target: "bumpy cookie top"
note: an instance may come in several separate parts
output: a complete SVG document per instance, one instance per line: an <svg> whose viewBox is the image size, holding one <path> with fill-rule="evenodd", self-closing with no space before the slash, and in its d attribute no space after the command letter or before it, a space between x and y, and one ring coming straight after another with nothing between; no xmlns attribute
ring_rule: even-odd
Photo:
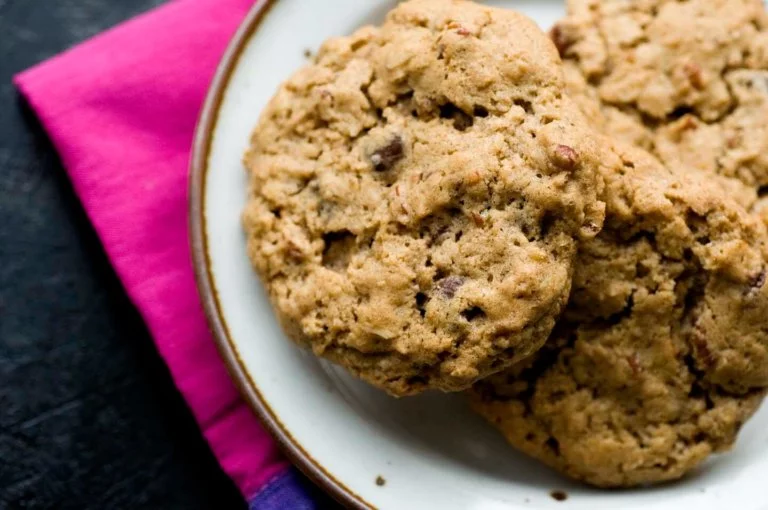
<svg viewBox="0 0 768 510"><path fill-rule="evenodd" d="M760 70L741 69L728 72L725 78L733 97L734 103L730 112L717 122L707 123L695 115L688 114L679 119L661 125L651 130L651 139L656 153L667 165L688 165L704 171L738 179L757 190L768 185L768 98L768 67Z"/></svg>
<svg viewBox="0 0 768 510"><path fill-rule="evenodd" d="M764 120L768 114L768 17L762 0L648 0L631 2L616 0L569 0L569 17L556 25L551 34L566 62L574 96L584 91L574 76L578 74L600 103L611 134L652 151L667 164L676 166L681 164L738 179L750 186L759 187L768 185L768 130Z"/></svg>
<svg viewBox="0 0 768 510"><path fill-rule="evenodd" d="M597 147L578 110L563 95L564 85L556 49L529 19L513 12L497 10L462 1L414 0L395 7L381 28L365 27L351 36L327 40L314 60L283 84L262 115L245 159L251 178L250 198L244 216L249 255L266 285L283 325L293 338L394 395L408 395L427 389L458 390L531 354L544 343L568 295L576 237L592 238L601 227L604 205L597 200L599 190Z"/></svg>
<svg viewBox="0 0 768 510"><path fill-rule="evenodd" d="M563 320L544 349L511 369L477 384L473 396L474 407L505 434L514 446L574 478L603 487L631 486L679 478L714 452L729 448L741 427L759 405L768 383L768 332L765 327L768 302L766 233L764 226L723 194L722 189L712 183L672 174L644 151L619 148L623 171L607 178L606 227L596 238L581 245L573 282L573 293Z"/></svg>

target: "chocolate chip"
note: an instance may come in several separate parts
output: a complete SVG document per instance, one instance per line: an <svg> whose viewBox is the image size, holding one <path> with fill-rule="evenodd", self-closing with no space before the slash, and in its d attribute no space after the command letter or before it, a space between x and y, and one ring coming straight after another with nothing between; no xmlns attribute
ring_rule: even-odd
<svg viewBox="0 0 768 510"><path fill-rule="evenodd" d="M564 57L568 49L573 45L573 41L565 34L563 28L559 25L555 25L550 32L550 36L558 51L561 57Z"/></svg>
<svg viewBox="0 0 768 510"><path fill-rule="evenodd" d="M440 292L442 296L448 299L452 299L455 295L458 289L465 283L465 278L458 276L449 276L444 278L437 283L437 287Z"/></svg>
<svg viewBox="0 0 768 510"><path fill-rule="evenodd" d="M574 149L568 146L560 144L555 148L552 159L556 166L562 169L569 171L575 169L579 162L579 155Z"/></svg>
<svg viewBox="0 0 768 510"><path fill-rule="evenodd" d="M385 146L373 152L370 157L370 160L376 171L386 171L391 169L404 155L404 148L402 139L399 135L395 135Z"/></svg>

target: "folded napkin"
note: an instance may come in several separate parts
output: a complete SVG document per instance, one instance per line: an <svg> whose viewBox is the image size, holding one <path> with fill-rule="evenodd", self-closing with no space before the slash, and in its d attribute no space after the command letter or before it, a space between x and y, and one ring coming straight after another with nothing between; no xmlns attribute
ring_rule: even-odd
<svg viewBox="0 0 768 510"><path fill-rule="evenodd" d="M125 289L146 322L160 352L220 464L241 490L251 509L315 509L299 476L294 472L235 389L220 358L206 323L196 289L190 256L187 223L188 168L194 128L207 89L223 51L254 0L175 0L152 12L132 20L16 76L14 82L38 116L49 135Z"/></svg>

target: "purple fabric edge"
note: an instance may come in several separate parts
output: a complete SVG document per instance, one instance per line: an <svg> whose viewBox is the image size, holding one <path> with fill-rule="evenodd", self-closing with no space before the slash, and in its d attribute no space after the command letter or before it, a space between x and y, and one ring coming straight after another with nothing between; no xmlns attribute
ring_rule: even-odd
<svg viewBox="0 0 768 510"><path fill-rule="evenodd" d="M312 499L299 475L294 468L290 468L270 480L254 495L248 501L249 510L320 510Z"/></svg>

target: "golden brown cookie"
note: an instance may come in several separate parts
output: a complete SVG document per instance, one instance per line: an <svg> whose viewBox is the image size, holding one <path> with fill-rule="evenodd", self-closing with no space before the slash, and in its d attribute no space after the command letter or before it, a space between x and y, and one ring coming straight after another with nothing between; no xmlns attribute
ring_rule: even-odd
<svg viewBox="0 0 768 510"><path fill-rule="evenodd" d="M624 487L678 479L713 453L727 450L733 443L741 426L759 406L768 384L768 286L765 279L768 256L765 226L724 193L721 187L709 180L691 179L692 173L673 173L640 149L616 147L623 170L606 174L606 217L604 230L594 239L581 245L573 282L573 292L563 318L547 345L532 357L504 372L477 383L472 393L472 406L504 434L513 446L570 476L601 487Z"/></svg>
<svg viewBox="0 0 768 510"><path fill-rule="evenodd" d="M599 200L597 143L576 107L567 99L556 49L531 21L521 15L463 1L415 0L398 4L382 27L363 27L352 36L327 40L314 61L284 83L261 116L245 160L251 179L249 200L244 216L249 255L264 282L283 325L293 339L394 395L413 394L431 388L455 392L534 353L545 342L568 297L577 238L592 238L601 227L604 206Z"/></svg>
<svg viewBox="0 0 768 510"><path fill-rule="evenodd" d="M651 151L667 165L683 165L739 180L755 189L768 185L768 129L764 120L768 114L768 17L762 0L648 0L627 2L623 0L568 0L568 17L556 25L551 34L566 64L572 94L575 98L586 93L602 112L604 127L611 135Z"/></svg>

